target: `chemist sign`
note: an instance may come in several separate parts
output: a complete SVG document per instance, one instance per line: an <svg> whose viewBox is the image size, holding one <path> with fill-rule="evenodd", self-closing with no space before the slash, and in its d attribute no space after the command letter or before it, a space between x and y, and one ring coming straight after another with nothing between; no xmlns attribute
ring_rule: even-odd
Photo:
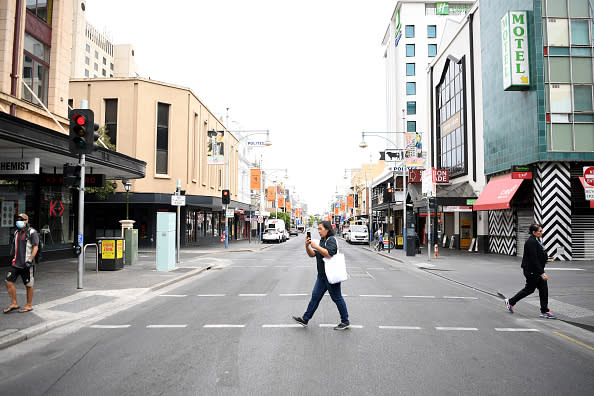
<svg viewBox="0 0 594 396"><path fill-rule="evenodd" d="M520 90L528 88L530 83L528 43L527 20L527 11L510 11L502 17L501 22L502 55L503 73L503 90Z"/></svg>

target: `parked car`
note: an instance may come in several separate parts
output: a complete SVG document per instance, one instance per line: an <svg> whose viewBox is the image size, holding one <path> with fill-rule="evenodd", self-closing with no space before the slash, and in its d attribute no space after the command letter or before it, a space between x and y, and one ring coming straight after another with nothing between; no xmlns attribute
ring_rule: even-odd
<svg viewBox="0 0 594 396"><path fill-rule="evenodd" d="M350 229L350 227L346 226L344 228L343 226L342 233L342 237L346 239L346 237Z"/></svg>
<svg viewBox="0 0 594 396"><path fill-rule="evenodd" d="M355 225L351 226L345 238L348 243L368 243L369 237L368 231L366 226L362 225Z"/></svg>
<svg viewBox="0 0 594 396"><path fill-rule="evenodd" d="M295 228L291 228L289 232L289 235L291 236L295 235L293 236L298 236L298 230Z"/></svg>
<svg viewBox="0 0 594 396"><path fill-rule="evenodd" d="M273 242L280 243L283 241L284 237L281 231L279 230L273 229L269 229L263 234L262 238L263 242Z"/></svg>
<svg viewBox="0 0 594 396"><path fill-rule="evenodd" d="M290 240L290 235L288 231L285 229L282 230L283 236L283 242L288 240L289 238Z"/></svg>

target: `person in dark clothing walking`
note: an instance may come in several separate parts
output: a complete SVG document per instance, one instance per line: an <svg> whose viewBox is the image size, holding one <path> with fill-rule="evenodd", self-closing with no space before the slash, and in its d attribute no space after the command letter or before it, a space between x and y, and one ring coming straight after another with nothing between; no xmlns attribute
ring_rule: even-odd
<svg viewBox="0 0 594 396"><path fill-rule="evenodd" d="M542 227L537 224L532 224L529 229L530 236L524 245L524 252L521 265L526 281L526 286L510 299L505 299L506 308L510 313L514 313L514 307L518 301L531 294L537 289L539 291L541 318L552 319L558 318L548 310L548 294L547 275L545 272L545 267L548 257L544 249L541 241L542 233Z"/></svg>
<svg viewBox="0 0 594 396"><path fill-rule="evenodd" d="M335 330L346 330L350 325L346 304L341 293L341 283L330 284L326 276L325 269L324 258L329 258L335 255L338 251L337 242L333 232L332 225L327 221L323 221L318 225L318 229L321 239L319 244L311 240L310 236L306 236L305 246L308 256L316 258L318 275L314 288L312 292L312 296L306 311L301 318L293 316L293 319L304 327L308 326L308 321L312 318L320 302L327 290L336 305L340 314L341 319L341 323L334 327Z"/></svg>

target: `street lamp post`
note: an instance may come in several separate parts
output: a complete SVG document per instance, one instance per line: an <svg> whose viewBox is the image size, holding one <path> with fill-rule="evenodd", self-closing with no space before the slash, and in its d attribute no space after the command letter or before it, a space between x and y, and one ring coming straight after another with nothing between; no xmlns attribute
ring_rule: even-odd
<svg viewBox="0 0 594 396"><path fill-rule="evenodd" d="M131 183L127 180L124 180L123 182L126 193L126 220L129 220L129 192L131 187Z"/></svg>
<svg viewBox="0 0 594 396"><path fill-rule="evenodd" d="M271 146L272 144L269 137L269 130L249 130L245 131L229 131L227 132L242 133L249 133L237 140L225 155L225 189L229 190L230 180L229 165L230 155L232 151L236 148L239 143L250 136L262 134L266 134L266 141L264 142L264 146ZM225 248L228 248L229 234L229 218L227 217L228 205L229 204L225 204ZM228 135L225 134L226 140ZM225 147L229 147L226 143Z"/></svg>

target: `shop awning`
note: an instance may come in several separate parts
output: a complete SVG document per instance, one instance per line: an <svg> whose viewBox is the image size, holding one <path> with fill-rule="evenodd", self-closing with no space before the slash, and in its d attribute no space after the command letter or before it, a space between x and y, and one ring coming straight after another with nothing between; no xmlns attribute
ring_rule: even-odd
<svg viewBox="0 0 594 396"><path fill-rule="evenodd" d="M474 211L485 210L493 210L510 209L510 202L517 190L518 190L524 179L512 179L510 174L505 174L491 179L473 206Z"/></svg>

